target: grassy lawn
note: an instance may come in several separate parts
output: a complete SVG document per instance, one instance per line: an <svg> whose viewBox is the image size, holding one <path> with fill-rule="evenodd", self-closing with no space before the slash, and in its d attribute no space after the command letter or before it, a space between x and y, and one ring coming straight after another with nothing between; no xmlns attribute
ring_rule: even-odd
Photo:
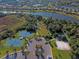
<svg viewBox="0 0 79 59"><path fill-rule="evenodd" d="M19 38L19 34L18 31L15 35L16 38Z"/></svg>
<svg viewBox="0 0 79 59"><path fill-rule="evenodd" d="M47 30L46 26L43 21L40 21L38 27L40 29L38 29L36 34L39 36L46 36L50 34L51 33Z"/></svg>
<svg viewBox="0 0 79 59"><path fill-rule="evenodd" d="M52 48L52 51L54 59L71 59L71 52L70 51L60 50L56 49L58 48Z"/></svg>
<svg viewBox="0 0 79 59"><path fill-rule="evenodd" d="M5 56L6 55L6 51L9 51L9 53L12 53L14 50L15 49L18 51L21 49L17 47L18 48L12 47L3 47L1 48L0 49L0 57Z"/></svg>
<svg viewBox="0 0 79 59"><path fill-rule="evenodd" d="M54 59L71 59L71 51L60 50L56 48L56 44L55 40L54 40L50 42L50 44L52 48L52 52Z"/></svg>

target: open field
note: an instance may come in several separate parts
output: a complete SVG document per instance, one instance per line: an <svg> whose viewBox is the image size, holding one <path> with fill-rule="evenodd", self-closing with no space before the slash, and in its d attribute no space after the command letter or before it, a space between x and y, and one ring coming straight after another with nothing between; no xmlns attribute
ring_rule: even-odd
<svg viewBox="0 0 79 59"><path fill-rule="evenodd" d="M25 23L25 20L20 20L23 18L19 18L15 15L10 15L12 16L8 15L10 16L5 16L0 18L0 32L3 33L9 30L13 31L21 26Z"/></svg>

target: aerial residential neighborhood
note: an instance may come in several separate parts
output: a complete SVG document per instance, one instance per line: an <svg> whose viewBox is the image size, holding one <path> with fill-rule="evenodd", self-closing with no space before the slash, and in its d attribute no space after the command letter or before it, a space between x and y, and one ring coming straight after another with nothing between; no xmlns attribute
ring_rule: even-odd
<svg viewBox="0 0 79 59"><path fill-rule="evenodd" d="M77 0L0 0L0 59L79 59L79 1Z"/></svg>

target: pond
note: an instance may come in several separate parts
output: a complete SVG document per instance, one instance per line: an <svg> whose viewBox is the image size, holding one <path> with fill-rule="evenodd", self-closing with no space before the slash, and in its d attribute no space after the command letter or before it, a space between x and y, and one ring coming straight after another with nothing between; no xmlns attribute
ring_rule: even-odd
<svg viewBox="0 0 79 59"><path fill-rule="evenodd" d="M74 18L76 17L70 16L69 16L57 13L51 12L44 12L46 11L40 12L30 12L32 11L28 12L30 11L26 12L22 13L23 12L18 12L14 11L16 12L10 11L0 11L0 13L7 14L16 13L17 14L21 13L22 14L31 15L29 14L36 16L51 17L52 17L59 20L68 20L74 22L79 23L79 19Z"/></svg>
<svg viewBox="0 0 79 59"><path fill-rule="evenodd" d="M21 47L23 44L23 40L21 40L13 38L8 38L6 41L6 46L13 47Z"/></svg>
<svg viewBox="0 0 79 59"><path fill-rule="evenodd" d="M11 47L12 46L12 47L20 47L23 46L25 40L23 38L25 37L27 37L33 33L25 31L24 29L23 31L19 31L18 33L19 33L19 38L8 38L6 39L6 45ZM21 38L22 37L22 38ZM21 40L22 39L22 40Z"/></svg>
<svg viewBox="0 0 79 59"><path fill-rule="evenodd" d="M21 31L19 31L19 36L22 37L26 37L30 35L31 34L33 33L29 32L28 32L25 30Z"/></svg>
<svg viewBox="0 0 79 59"><path fill-rule="evenodd" d="M53 13L47 12L31 12L30 14L37 16L41 16L48 17L52 17L56 19L63 20L67 20L79 23L79 20L75 18L72 16L66 16L62 14L55 13L51 12Z"/></svg>

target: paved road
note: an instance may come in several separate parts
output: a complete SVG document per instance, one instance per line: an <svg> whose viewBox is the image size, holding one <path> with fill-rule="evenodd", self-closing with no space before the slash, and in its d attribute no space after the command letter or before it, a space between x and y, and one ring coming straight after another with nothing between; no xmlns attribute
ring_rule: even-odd
<svg viewBox="0 0 79 59"><path fill-rule="evenodd" d="M35 56L36 46L38 44L42 45L42 46L44 50L44 55L45 59L47 59L47 56L51 56L52 58L53 59L52 55L52 51L50 45L49 44L45 44L45 40L46 39L42 38L41 37L42 41L36 41L35 39L31 41L33 42L28 44L30 44L28 47L29 52L30 50L29 56L28 54L27 59L37 59L36 54ZM17 58L18 59L25 59L21 52L19 52ZM9 59L13 59L13 58L12 54L10 57L12 57Z"/></svg>
<svg viewBox="0 0 79 59"><path fill-rule="evenodd" d="M37 59L35 55L35 52L36 48L35 48L37 44L39 45L43 45L42 46L45 52L44 55L45 59L47 59L47 58L48 55L52 56L52 55L51 51L52 53L51 48L49 44L45 45L45 40L46 39L42 38L41 37L42 41L38 41L34 40L33 39L32 44L27 48L32 52L29 56L31 57L28 59ZM52 59L53 59L53 58L52 57Z"/></svg>

